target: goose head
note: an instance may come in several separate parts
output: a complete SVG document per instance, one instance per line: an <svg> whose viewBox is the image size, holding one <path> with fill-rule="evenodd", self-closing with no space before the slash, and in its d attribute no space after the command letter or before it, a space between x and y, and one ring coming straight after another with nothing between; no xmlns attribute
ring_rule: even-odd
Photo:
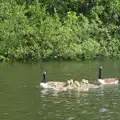
<svg viewBox="0 0 120 120"><path fill-rule="evenodd" d="M84 79L82 79L82 83L86 83L86 80Z"/></svg>
<svg viewBox="0 0 120 120"><path fill-rule="evenodd" d="M89 81L87 80L84 81L86 82L84 83L89 84Z"/></svg>

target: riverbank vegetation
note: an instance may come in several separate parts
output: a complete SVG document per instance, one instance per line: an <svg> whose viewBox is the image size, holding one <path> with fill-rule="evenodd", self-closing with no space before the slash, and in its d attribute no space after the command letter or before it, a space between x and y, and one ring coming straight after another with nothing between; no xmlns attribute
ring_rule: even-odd
<svg viewBox="0 0 120 120"><path fill-rule="evenodd" d="M25 0L1 0L0 3L1 8L0 11L0 60L37 60L41 59L45 60L56 59L70 60L85 59L94 59L102 57L109 57L120 58L120 0L28 0L27 5Z"/></svg>

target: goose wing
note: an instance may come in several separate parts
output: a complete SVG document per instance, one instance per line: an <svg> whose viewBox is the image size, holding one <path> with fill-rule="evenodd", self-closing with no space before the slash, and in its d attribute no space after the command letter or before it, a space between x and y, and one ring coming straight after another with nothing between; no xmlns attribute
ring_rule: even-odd
<svg viewBox="0 0 120 120"><path fill-rule="evenodd" d="M61 88L59 87L63 87L67 84L64 82L59 82L51 81L46 83L49 84L47 85L54 87Z"/></svg>
<svg viewBox="0 0 120 120"><path fill-rule="evenodd" d="M99 86L94 84L89 84L88 87L91 88L99 88Z"/></svg>
<svg viewBox="0 0 120 120"><path fill-rule="evenodd" d="M56 87L61 88L59 87L63 87L67 84L64 82L56 82Z"/></svg>
<svg viewBox="0 0 120 120"><path fill-rule="evenodd" d="M114 83L119 80L116 78L106 78L104 79L103 79L105 83Z"/></svg>

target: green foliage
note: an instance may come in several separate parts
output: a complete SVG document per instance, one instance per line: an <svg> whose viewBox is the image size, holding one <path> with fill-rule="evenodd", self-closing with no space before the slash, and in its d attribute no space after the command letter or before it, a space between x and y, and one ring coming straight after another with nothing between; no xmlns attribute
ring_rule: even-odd
<svg viewBox="0 0 120 120"><path fill-rule="evenodd" d="M81 59L93 59L101 57L101 56L108 57L120 58L120 29L119 27L120 23L120 0L112 0L114 1L106 0L107 1L101 0L58 0L29 0L28 8L27 9L24 0L14 0L16 1L8 0L1 0L0 3L1 8L0 13L0 61L11 60L23 60L56 59L74 60Z"/></svg>
<svg viewBox="0 0 120 120"><path fill-rule="evenodd" d="M82 45L83 55L84 55L84 59L92 59L97 58L98 54L99 56L99 51L100 47L99 43L94 40L90 39L89 39L85 41L84 41Z"/></svg>

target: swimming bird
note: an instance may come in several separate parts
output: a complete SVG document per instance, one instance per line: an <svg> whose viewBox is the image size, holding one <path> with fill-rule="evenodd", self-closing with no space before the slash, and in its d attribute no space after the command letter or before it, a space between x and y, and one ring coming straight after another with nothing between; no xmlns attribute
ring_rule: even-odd
<svg viewBox="0 0 120 120"><path fill-rule="evenodd" d="M83 79L79 82L80 81L75 81L74 83L76 86L75 90L78 91L82 92L89 91L88 87L86 83L85 79Z"/></svg>
<svg viewBox="0 0 120 120"><path fill-rule="evenodd" d="M70 80L68 80L67 83L68 84L67 89L70 90L78 91L83 92L88 91L92 88L99 88L99 86L94 84L90 84L88 80L82 79L80 82L75 80L75 81L74 83L72 79Z"/></svg>
<svg viewBox="0 0 120 120"><path fill-rule="evenodd" d="M99 71L98 82L101 84L118 84L118 83L120 79L120 78L104 78L103 80L102 75L102 66L99 67Z"/></svg>
<svg viewBox="0 0 120 120"><path fill-rule="evenodd" d="M66 85L66 83L64 82L60 82L56 81L55 83L55 81L51 81L47 82L46 79L46 71L43 71L42 76L42 80L40 84L40 87L43 88L50 88L55 89L56 88L57 89Z"/></svg>
<svg viewBox="0 0 120 120"><path fill-rule="evenodd" d="M67 80L67 85L66 86L68 90L70 90L74 89L75 86L74 83L73 79L69 79L71 80Z"/></svg>
<svg viewBox="0 0 120 120"><path fill-rule="evenodd" d="M87 85L87 86L89 89L94 88L99 88L100 86L93 84L89 83L88 79L87 81L86 79L85 82Z"/></svg>
<svg viewBox="0 0 120 120"><path fill-rule="evenodd" d="M80 82L76 81L74 82L77 87L80 87Z"/></svg>
<svg viewBox="0 0 120 120"><path fill-rule="evenodd" d="M100 87L100 86L93 84L89 83L89 81L85 79L82 79L81 83L80 84L81 91L89 91L91 89L96 89Z"/></svg>

